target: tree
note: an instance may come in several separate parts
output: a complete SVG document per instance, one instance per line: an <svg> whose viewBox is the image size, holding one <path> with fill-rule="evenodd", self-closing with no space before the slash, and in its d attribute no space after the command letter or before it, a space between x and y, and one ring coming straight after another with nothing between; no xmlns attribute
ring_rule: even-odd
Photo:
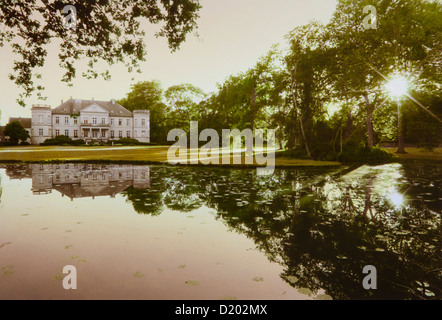
<svg viewBox="0 0 442 320"><path fill-rule="evenodd" d="M28 132L22 125L19 121L15 121L6 125L4 135L5 133L5 136L9 137L9 140L12 145L18 145L20 141L21 142L25 142L30 136Z"/></svg>
<svg viewBox="0 0 442 320"><path fill-rule="evenodd" d="M202 89L190 84L182 84L178 85L172 86L166 90L164 95L166 104L168 107L168 122L172 129L178 128L189 131L190 120L194 120L198 121L201 116L199 105L206 97L206 95Z"/></svg>
<svg viewBox="0 0 442 320"><path fill-rule="evenodd" d="M154 80L152 81L147 81L139 82L131 86L131 90L126 97L118 101L124 107L131 111L138 110L150 110L150 121L151 141L155 143L165 143L167 137L166 118L167 108L163 101L163 90L159 81Z"/></svg>
<svg viewBox="0 0 442 320"><path fill-rule="evenodd" d="M117 1L101 0L95 1L73 0L68 3L76 9L66 12L70 15L63 15L62 11L67 3L60 0L6 0L0 2L0 47L10 41L13 52L22 58L14 62L13 71L9 78L25 91L16 99L20 105L25 106L24 100L37 90L40 99L43 86L34 84L34 80L41 77L35 70L44 65L47 54L46 47L55 40L60 43L59 64L66 71L62 79L70 85L76 74L76 61L87 60L88 70L82 75L88 78L97 78L98 74L94 67L100 60L110 65L120 62L124 63L130 71L139 67L138 62L144 60L146 53L144 41L145 32L139 27L144 20L154 24L162 24L160 31L156 33L156 37L167 37L171 51L177 50L182 42L186 40L186 35L196 28L196 22L200 8L199 0L133 0ZM75 31L64 26L65 19L75 23ZM100 74L107 80L110 76L107 69Z"/></svg>
<svg viewBox="0 0 442 320"><path fill-rule="evenodd" d="M435 52L440 52L440 36L442 31L441 16L441 6L436 1L416 0L402 0L398 1L384 0L376 2L377 15L376 20L378 29L365 29L363 22L366 14L363 10L365 6L372 5L372 1L366 0L340 0L331 21L327 26L330 33L329 48L334 57L329 67L329 77L333 79L335 91L344 99L352 98L362 102L366 115L367 143L369 147L375 146L375 134L373 124L373 117L374 111L388 101L383 88L385 81L394 73L401 73L413 75L417 78L415 85L417 87L427 80L435 77L440 60Z"/></svg>

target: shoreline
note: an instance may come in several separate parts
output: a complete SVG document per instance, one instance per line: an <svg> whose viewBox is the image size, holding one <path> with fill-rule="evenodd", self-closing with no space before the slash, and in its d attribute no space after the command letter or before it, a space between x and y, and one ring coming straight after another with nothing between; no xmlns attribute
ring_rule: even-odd
<svg viewBox="0 0 442 320"><path fill-rule="evenodd" d="M200 166L234 168L263 168L267 165L253 164L245 164L242 156L242 164L234 164L231 157L230 163L225 164L221 163L217 164L204 164L200 162L198 164L184 163L176 164L172 163L167 160L167 151L170 146L134 146L100 147L44 146L17 146L15 147L0 147L0 164L15 164L36 163L40 164L63 163L118 164L182 166L191 166L196 167ZM410 163L423 164L430 163L434 165L442 165L442 149L438 148L433 152L423 152L415 148L406 149L407 154L401 155L394 153L392 149L388 149L395 157L391 162L353 162L321 161L295 158L281 157L275 157L275 168L331 167L336 167L360 164L374 165L388 163L399 163L406 164ZM219 162L223 162L220 156ZM189 149L190 154L193 151Z"/></svg>

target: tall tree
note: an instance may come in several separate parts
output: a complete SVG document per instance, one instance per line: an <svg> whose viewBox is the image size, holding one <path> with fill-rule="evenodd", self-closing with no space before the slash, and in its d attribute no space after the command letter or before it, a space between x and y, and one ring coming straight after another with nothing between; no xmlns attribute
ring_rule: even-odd
<svg viewBox="0 0 442 320"><path fill-rule="evenodd" d="M25 142L28 138L30 138L29 132L25 129L19 121L15 121L6 125L5 130L4 132L5 136L9 137L9 142L13 145L18 145L20 141L21 142Z"/></svg>
<svg viewBox="0 0 442 320"><path fill-rule="evenodd" d="M419 78L425 77L424 73L434 69L434 55L441 47L440 43L441 27L441 6L436 1L416 0L384 0L376 2L376 28L369 28L363 23L368 14L363 10L367 5L372 5L372 1L366 0L340 0L332 19L328 26L330 34L329 47L334 56L330 67L335 89L340 93L341 97L354 98L363 101L366 114L367 144L371 148L375 143L375 137L373 125L373 115L375 110L383 105L386 100L384 85L388 78L395 73L414 75L417 87Z"/></svg>
<svg viewBox="0 0 442 320"><path fill-rule="evenodd" d="M131 90L126 97L118 101L122 105L130 111L137 110L150 110L150 121L151 141L155 143L165 143L167 138L166 116L167 108L163 101L163 90L159 81L153 80L155 81L147 81L139 82L131 86Z"/></svg>

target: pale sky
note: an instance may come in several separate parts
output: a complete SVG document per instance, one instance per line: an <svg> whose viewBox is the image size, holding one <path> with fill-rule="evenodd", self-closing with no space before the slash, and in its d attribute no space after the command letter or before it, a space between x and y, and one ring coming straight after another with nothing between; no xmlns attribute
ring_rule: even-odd
<svg viewBox="0 0 442 320"><path fill-rule="evenodd" d="M161 82L163 89L176 84L190 83L201 88L207 93L216 91L216 84L221 83L230 75L245 71L254 65L260 57L266 54L274 43L286 44L283 37L295 27L306 24L314 19L327 24L334 11L337 0L201 0L202 7L198 24L199 39L192 34L176 53L170 53L166 39L157 39L146 29L147 61L141 64L142 74L129 74L121 64L111 68L112 79L108 81L100 79L88 80L81 77L81 71L77 69L77 77L72 88L61 82L62 70L58 67L57 46L48 47L49 54L42 72L43 78L41 82L45 88L44 95L49 98L45 101L39 101L35 96L26 100L27 106L23 108L17 104L16 100L20 91L13 82L8 79L8 74L12 72L14 58L8 45L0 49L0 95L1 125L8 122L9 117L30 117L32 104L44 103L56 108L62 101L70 98L106 100L123 98L130 90L130 85L136 82L155 79Z"/></svg>

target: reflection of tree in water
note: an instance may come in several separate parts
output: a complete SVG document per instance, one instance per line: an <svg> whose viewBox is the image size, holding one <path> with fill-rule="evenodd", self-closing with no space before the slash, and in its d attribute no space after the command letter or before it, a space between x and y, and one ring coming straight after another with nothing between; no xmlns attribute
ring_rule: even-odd
<svg viewBox="0 0 442 320"><path fill-rule="evenodd" d="M202 205L215 209L229 227L253 239L258 249L264 252L270 259L284 266L283 278L296 288L315 294L322 289L334 299L364 299L368 298L391 299L441 298L440 237L440 203L436 199L440 198L441 167L430 167L425 170L412 167L395 165L373 167L362 167L348 175L332 177L319 169L311 170L276 170L272 177L258 177L254 170L231 170L219 168L190 168L186 167L164 168L153 168L151 172L152 190L126 190L127 198L132 201L137 212L159 214L164 206L174 210L186 212L197 209ZM374 265L377 269L378 289L369 291L362 289L362 270L365 265Z"/></svg>

